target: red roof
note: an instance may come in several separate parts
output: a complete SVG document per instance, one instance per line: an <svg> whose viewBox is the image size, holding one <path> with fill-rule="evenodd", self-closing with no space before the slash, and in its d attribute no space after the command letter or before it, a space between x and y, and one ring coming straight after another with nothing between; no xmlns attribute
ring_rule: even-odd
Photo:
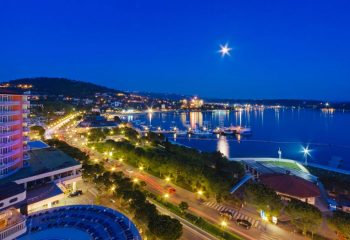
<svg viewBox="0 0 350 240"><path fill-rule="evenodd" d="M262 183L279 193L291 196L292 197L303 198L312 197L316 197L320 196L320 191L318 187L313 183L302 178L293 175L281 174L270 174L266 175L259 176Z"/></svg>

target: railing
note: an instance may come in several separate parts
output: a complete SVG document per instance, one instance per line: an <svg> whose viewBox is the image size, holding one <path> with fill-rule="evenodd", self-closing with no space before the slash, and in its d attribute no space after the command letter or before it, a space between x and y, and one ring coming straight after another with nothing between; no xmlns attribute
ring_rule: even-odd
<svg viewBox="0 0 350 240"><path fill-rule="evenodd" d="M0 105L20 105L20 101L0 101Z"/></svg>
<svg viewBox="0 0 350 240"><path fill-rule="evenodd" d="M15 115L21 114L20 113L20 111L18 110L16 111L0 111L0 115L10 116Z"/></svg>
<svg viewBox="0 0 350 240"><path fill-rule="evenodd" d="M0 126L11 126L20 124L22 122L19 120L13 120L15 121L0 122Z"/></svg>
<svg viewBox="0 0 350 240"><path fill-rule="evenodd" d="M11 130L13 131L9 131L4 133L0 133L0 137L5 137L15 135L21 133L21 131L19 130Z"/></svg>
<svg viewBox="0 0 350 240"><path fill-rule="evenodd" d="M21 143L21 140L17 139L18 140L14 140L4 143L0 143L0 147L8 147Z"/></svg>
<svg viewBox="0 0 350 240"><path fill-rule="evenodd" d="M12 159L9 163L8 161L5 165L4 163L0 165L0 169L12 167L12 166L17 164L18 163L22 161L22 160L21 158L17 158L13 160Z"/></svg>
<svg viewBox="0 0 350 240"><path fill-rule="evenodd" d="M0 154L0 158L4 158L12 156L20 153L22 151L19 149L14 149L16 150L12 150L5 154Z"/></svg>

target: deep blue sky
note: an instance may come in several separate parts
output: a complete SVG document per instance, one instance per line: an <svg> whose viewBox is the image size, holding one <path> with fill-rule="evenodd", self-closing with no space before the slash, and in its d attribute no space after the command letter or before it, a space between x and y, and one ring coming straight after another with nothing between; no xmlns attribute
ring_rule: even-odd
<svg viewBox="0 0 350 240"><path fill-rule="evenodd" d="M59 0L13 0L0 2L0 82L21 77L54 76L88 81L124 90L136 90L193 94L209 97L250 98L315 98L329 100L350 100L350 1L296 0L257 1L181 0L174 1L116 0L107 1L99 0ZM221 58L217 52L219 45L228 42L233 49L231 57Z"/></svg>

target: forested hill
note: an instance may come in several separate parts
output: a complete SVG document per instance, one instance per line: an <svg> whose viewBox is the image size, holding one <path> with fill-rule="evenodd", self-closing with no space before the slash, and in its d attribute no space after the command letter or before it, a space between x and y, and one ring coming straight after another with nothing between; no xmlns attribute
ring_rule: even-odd
<svg viewBox="0 0 350 240"><path fill-rule="evenodd" d="M11 86L17 86L20 84L27 84L32 85L31 91L34 93L50 95L60 95L76 97L88 97L93 96L97 93L120 93L121 91L113 89L87 82L72 80L64 78L58 78L41 77L37 78L26 78L13 80L8 82Z"/></svg>

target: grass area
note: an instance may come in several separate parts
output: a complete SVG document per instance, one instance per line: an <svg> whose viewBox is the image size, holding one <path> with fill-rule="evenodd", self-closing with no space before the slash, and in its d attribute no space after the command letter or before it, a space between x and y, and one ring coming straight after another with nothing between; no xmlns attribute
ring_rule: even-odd
<svg viewBox="0 0 350 240"><path fill-rule="evenodd" d="M209 233L219 238L219 239L232 240L244 240L241 237L233 233L227 231L223 231L221 227L217 225L211 223L205 220L204 219L193 214L188 212L182 212L179 207L171 203L163 201L161 197L157 197L157 196L151 193L148 193L148 197L154 200L159 204L165 207L170 211L183 218L200 228Z"/></svg>
<svg viewBox="0 0 350 240"><path fill-rule="evenodd" d="M264 163L268 163L279 167L286 168L288 169L301 171L300 167L295 163L290 162L274 161L269 161Z"/></svg>

